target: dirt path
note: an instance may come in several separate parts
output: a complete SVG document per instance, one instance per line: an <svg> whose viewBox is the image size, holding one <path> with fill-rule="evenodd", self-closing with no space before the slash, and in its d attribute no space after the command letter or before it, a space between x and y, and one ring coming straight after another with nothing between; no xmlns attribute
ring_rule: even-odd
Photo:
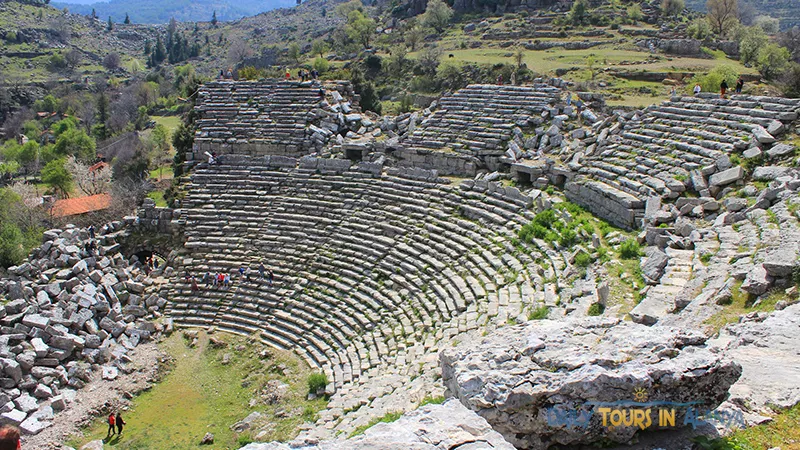
<svg viewBox="0 0 800 450"><path fill-rule="evenodd" d="M99 415L105 415L111 406L117 408L127 405L135 394L151 387L157 375L164 353L159 350L156 342L149 342L140 345L129 354L136 369L129 374L120 373L116 380L110 381L101 379L99 371L95 372L94 379L83 388L77 391L75 401L68 405L66 409L56 415L53 425L47 428L37 435L24 437L22 447L26 449L62 449L67 448L65 442L84 425L89 423Z"/></svg>

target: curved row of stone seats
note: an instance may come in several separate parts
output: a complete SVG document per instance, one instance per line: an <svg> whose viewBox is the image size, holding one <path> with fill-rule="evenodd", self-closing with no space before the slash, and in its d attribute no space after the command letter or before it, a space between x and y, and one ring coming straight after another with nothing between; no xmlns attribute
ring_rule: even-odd
<svg viewBox="0 0 800 450"><path fill-rule="evenodd" d="M316 82L276 81L215 81L204 84L199 90L196 109L200 117L197 121L198 132L195 137L195 157L202 161L204 152L231 153L254 155L282 153L296 155L305 153L315 145L309 125L322 125L323 120L342 122L345 116L337 117L343 113L348 113L357 108L348 102L329 104L325 97L320 95L320 88L336 91L335 97L344 100L339 92L343 92L348 99L351 89L348 83L325 85Z"/></svg>
<svg viewBox="0 0 800 450"><path fill-rule="evenodd" d="M492 155L502 155L515 127L529 125L529 120L552 108L559 99L561 90L545 84L530 86L471 85L439 100L438 110L416 127L404 142L405 147L418 150L451 151L477 156Z"/></svg>
<svg viewBox="0 0 800 450"><path fill-rule="evenodd" d="M604 218L620 210L630 210L629 219L619 226L636 227L634 218L642 215L645 200L651 197L676 198L686 191L691 189L704 196L715 195L716 186L711 185L711 192L706 191L713 180L712 175L732 167L728 157L754 147L767 149L785 129L786 125L796 120L800 109L800 101L795 99L738 95L724 100L713 94L702 94L697 97L674 97L660 104L649 107L640 117L599 131L596 146L590 147L582 158L572 160L568 165L577 175L575 181L582 186L568 186L568 197ZM602 201L606 201L608 208L597 207ZM616 201L622 206L611 205Z"/></svg>
<svg viewBox="0 0 800 450"><path fill-rule="evenodd" d="M469 189L388 176L365 177L363 173L321 174L300 169L280 170L274 168L225 164L196 170L185 203L187 249L192 253L183 264L193 276L216 272L234 273L232 286L194 291L186 280L176 280L170 312L178 324L210 326L246 334L258 332L264 341L277 347L297 350L311 365L324 369L338 386L354 380L370 368L390 363L412 342L422 342L437 326L467 311L471 305L480 305L481 319L470 325L475 329L491 319L502 320L521 313L524 306L546 298L545 280L554 276L562 263L551 263L542 273L533 261L538 258L552 260L553 254L508 252L517 229L531 217L522 200L504 198L498 193L480 194ZM261 261L276 273L274 287L254 273L249 281L240 278L237 271L243 264L255 268Z"/></svg>

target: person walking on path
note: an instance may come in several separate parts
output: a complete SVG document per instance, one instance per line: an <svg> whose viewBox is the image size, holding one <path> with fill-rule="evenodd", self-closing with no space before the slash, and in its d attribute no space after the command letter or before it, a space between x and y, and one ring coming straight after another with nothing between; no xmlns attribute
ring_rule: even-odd
<svg viewBox="0 0 800 450"><path fill-rule="evenodd" d="M95 239L95 229L94 225L90 225L90 227L88 228L89 236L90 234L90 239Z"/></svg>
<svg viewBox="0 0 800 450"><path fill-rule="evenodd" d="M248 266L245 271L245 275L248 282L250 282L251 281L252 269L250 266Z"/></svg>
<svg viewBox="0 0 800 450"><path fill-rule="evenodd" d="M244 278L245 270L244 266L240 266L240 268L238 270L240 275L240 279L243 280Z"/></svg>
<svg viewBox="0 0 800 450"><path fill-rule="evenodd" d="M0 429L0 450L21 450L20 431L15 427L11 425L3 425Z"/></svg>
<svg viewBox="0 0 800 450"><path fill-rule="evenodd" d="M123 431L123 426L127 424L126 423L123 419L120 412L118 412L115 419L116 425L118 431L118 435L121 435Z"/></svg>
<svg viewBox="0 0 800 450"><path fill-rule="evenodd" d="M735 93L737 94L741 94L743 89L744 82L742 77L740 76L737 81L736 85L735 86Z"/></svg>
<svg viewBox="0 0 800 450"><path fill-rule="evenodd" d="M271 287L273 286L274 278L274 274L272 270L271 269L268 271L268 275L269 285Z"/></svg>
<svg viewBox="0 0 800 450"><path fill-rule="evenodd" d="M224 287L227 288L230 286L231 278L229 273L224 275Z"/></svg>
<svg viewBox="0 0 800 450"><path fill-rule="evenodd" d="M726 92L728 88L728 86L726 80L723 79L720 85L720 90L721 98L725 99Z"/></svg>
<svg viewBox="0 0 800 450"><path fill-rule="evenodd" d="M113 412L109 415L108 419L108 423L109 427L108 429L107 438L115 434L116 434L115 429L115 419L116 419L114 414Z"/></svg>
<svg viewBox="0 0 800 450"><path fill-rule="evenodd" d="M265 267L262 261L259 265L258 269L260 276L261 279L265 279Z"/></svg>

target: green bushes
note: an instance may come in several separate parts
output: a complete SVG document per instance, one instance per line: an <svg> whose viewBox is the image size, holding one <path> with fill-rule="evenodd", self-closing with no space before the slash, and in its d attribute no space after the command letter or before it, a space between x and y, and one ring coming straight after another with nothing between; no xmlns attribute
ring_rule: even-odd
<svg viewBox="0 0 800 450"><path fill-rule="evenodd" d="M530 311L528 315L528 320L541 320L546 319L550 311L549 307L545 305L542 305Z"/></svg>
<svg viewBox="0 0 800 450"><path fill-rule="evenodd" d="M634 239L627 239L620 245L619 254L622 259L633 259L639 257L641 254L641 249L639 243Z"/></svg>
<svg viewBox="0 0 800 450"><path fill-rule="evenodd" d="M589 308L587 312L588 316L597 316L602 315L605 310L605 306L603 304L599 303L593 303Z"/></svg>
<svg viewBox="0 0 800 450"><path fill-rule="evenodd" d="M576 266L585 268L589 266L594 260L593 260L592 256L585 252L579 252L576 256L575 254L574 262Z"/></svg>
<svg viewBox="0 0 800 450"><path fill-rule="evenodd" d="M324 390L328 383L328 379L326 375L322 373L313 373L308 376L307 381L310 393L315 394L320 390Z"/></svg>

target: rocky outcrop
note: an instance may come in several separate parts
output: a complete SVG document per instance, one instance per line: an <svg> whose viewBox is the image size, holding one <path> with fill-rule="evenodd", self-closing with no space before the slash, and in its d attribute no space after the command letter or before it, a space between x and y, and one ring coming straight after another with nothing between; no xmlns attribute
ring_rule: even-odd
<svg viewBox="0 0 800 450"><path fill-rule="evenodd" d="M366 430L364 434L344 441L303 442L250 444L239 450L365 450L370 449L393 450L436 450L449 449L456 450L485 449L514 450L513 446L506 442L500 434L493 430L485 420L453 399L441 405L428 405L407 413L396 421L388 423L380 423Z"/></svg>
<svg viewBox="0 0 800 450"><path fill-rule="evenodd" d="M128 352L163 329L160 325L148 321L164 310L167 301L150 291L151 281L137 263L132 265L119 253L120 245L115 238L123 232L121 222L100 227L94 240L87 229L70 228L45 231L43 245L34 250L26 263L9 268L10 278L0 280L0 293L9 301L0 307L0 400L0 422L17 425L26 434L36 434L52 424L55 413L66 408L75 397L75 392L101 372L104 379L115 379L119 373L133 371Z"/></svg>
<svg viewBox="0 0 800 450"><path fill-rule="evenodd" d="M479 342L468 342L440 353L443 381L449 392L483 417L516 447L526 449L545 449L554 444L569 445L586 444L602 440L627 442L641 429L661 429L658 417L661 409L675 410L675 424L680 426L687 414L712 410L727 398L728 389L740 376L742 367L725 359L720 352L702 346L707 339L700 333L665 327L648 327L615 319L591 318L565 322L545 320L500 330ZM629 418L636 414L643 418L639 424L614 423L619 417L609 412L619 410Z"/></svg>
<svg viewBox="0 0 800 450"><path fill-rule="evenodd" d="M800 304L794 304L771 314L763 313L754 313L744 318L741 323L731 325L723 329L718 337L713 340L713 344L724 348L724 353L742 365L742 377L730 388L731 402L740 405L746 405L759 412L770 412L770 407L789 408L800 403L800 386L797 382L800 378L800 355L797 350L800 346Z"/></svg>

